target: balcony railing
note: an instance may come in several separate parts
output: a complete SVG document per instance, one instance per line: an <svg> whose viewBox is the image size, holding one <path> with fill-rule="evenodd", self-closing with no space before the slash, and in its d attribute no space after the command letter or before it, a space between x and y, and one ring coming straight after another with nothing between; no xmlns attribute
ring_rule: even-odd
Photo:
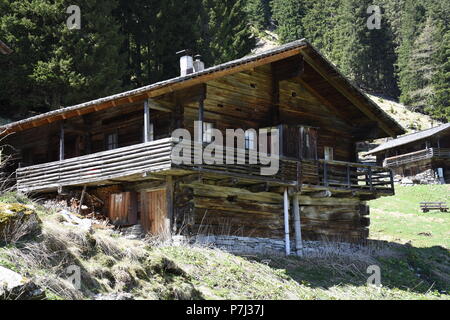
<svg viewBox="0 0 450 320"><path fill-rule="evenodd" d="M183 150L181 157L189 163L178 163L172 154L176 144L174 139L168 138L69 159L21 168L16 171L17 189L24 192L39 191L52 191L65 186L99 185L124 181L138 181L143 179L143 175L147 173L164 173L169 174L172 169L174 174L180 175L196 172L202 173L214 179L226 176L236 178L242 182L251 184L260 182L274 185L295 186L302 184L313 186L354 190L383 191L393 193L392 175L389 169L378 167L373 167L361 164L335 161L301 161L294 159L274 156L271 160L278 161L279 169L270 175L263 175L260 169L270 167L270 163L250 162L248 150L236 148L224 148L223 153L219 158L223 160L221 164L205 162L204 156L202 163L196 163L194 146L200 144L192 142L188 143L190 147ZM242 153L246 156L240 158L241 162L236 161Z"/></svg>
<svg viewBox="0 0 450 320"><path fill-rule="evenodd" d="M395 167L410 163L428 159L435 158L450 158L450 148L428 148L426 149L410 153L388 158L385 159L383 163L383 167Z"/></svg>
<svg viewBox="0 0 450 320"><path fill-rule="evenodd" d="M394 192L394 188L392 171L386 168L361 164L335 161L320 160L319 173L321 178L320 182L323 186L352 189L361 189L376 192Z"/></svg>
<svg viewBox="0 0 450 320"><path fill-rule="evenodd" d="M69 159L20 168L16 172L17 189L24 192L50 190L64 186L73 186L105 181L144 173L150 171L156 171L170 169L171 161L172 139L168 138L159 140L101 152Z"/></svg>

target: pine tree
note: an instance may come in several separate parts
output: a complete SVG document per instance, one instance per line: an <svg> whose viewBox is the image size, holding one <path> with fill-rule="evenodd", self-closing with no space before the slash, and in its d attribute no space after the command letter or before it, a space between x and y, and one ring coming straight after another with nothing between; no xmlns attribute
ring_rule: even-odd
<svg viewBox="0 0 450 320"><path fill-rule="evenodd" d="M423 112L429 103L429 99L433 92L433 85L432 80L435 76L436 68L433 58L436 53L437 49L436 43L434 38L435 32L435 28L430 19L428 19L425 26L422 31L414 42L409 61L408 67L411 72L408 85L408 98L407 103L414 110Z"/></svg>
<svg viewBox="0 0 450 320"><path fill-rule="evenodd" d="M418 66L412 63L412 54L415 42L418 36L421 32L426 19L426 9L416 0L406 1L404 15L403 13L400 34L400 44L398 51L399 86L401 91L400 101L405 104L412 104L413 102L411 95L413 91L417 90L416 79L416 72L415 68Z"/></svg>
<svg viewBox="0 0 450 320"><path fill-rule="evenodd" d="M221 1L209 0L203 0L203 12L200 18L200 24L202 28L200 32L199 47L208 65L216 64L242 57L250 53L255 46L255 39L252 35L249 27L247 15L245 9L245 0L225 0Z"/></svg>
<svg viewBox="0 0 450 320"><path fill-rule="evenodd" d="M302 23L302 20L306 12L305 3L301 0L272 0L271 4L273 13L272 17L277 27L276 30L277 33L281 42L284 43L292 41L299 39L304 38L304 31Z"/></svg>
<svg viewBox="0 0 450 320"><path fill-rule="evenodd" d="M447 31L444 35L441 47L437 56L437 60L440 65L433 78L434 86L434 94L431 100L432 106L424 110L440 120L450 122L450 31Z"/></svg>
<svg viewBox="0 0 450 320"><path fill-rule="evenodd" d="M249 23L254 27L255 27L257 31L261 31L268 27L271 13L270 12L269 0L247 0L246 3L245 9L247 13Z"/></svg>
<svg viewBox="0 0 450 320"><path fill-rule="evenodd" d="M0 21L0 36L7 41L15 53L7 57L0 57L0 67L2 74L0 81L0 105L8 109L2 109L3 115L17 118L27 115L29 111L40 112L58 108L113 93L120 89L123 72L122 58L118 51L123 39L118 32L117 23L111 16L111 11L115 8L116 2L107 0L97 1L94 6L89 0L78 1L81 11L81 30L69 30L66 24L68 15L66 11L71 3L65 0L49 1L51 0L33 1L5 0L0 3L2 14Z"/></svg>
<svg viewBox="0 0 450 320"><path fill-rule="evenodd" d="M336 8L338 8L341 0L324 0L322 1L310 0L305 1L306 12L302 20L302 24L304 29L304 36L309 41L322 53L328 57L330 57L336 38L335 40L333 29L334 31L337 21Z"/></svg>
<svg viewBox="0 0 450 320"><path fill-rule="evenodd" d="M339 69L346 75L356 82L357 85L363 89L375 93L381 93L395 97L398 93L394 69L395 57L394 47L390 30L387 24L382 24L381 29L374 29L370 30L367 26L367 22L369 15L366 9L375 2L367 0L362 1L358 0L342 0L339 8L333 35L335 40L331 54L331 60L336 63Z"/></svg>

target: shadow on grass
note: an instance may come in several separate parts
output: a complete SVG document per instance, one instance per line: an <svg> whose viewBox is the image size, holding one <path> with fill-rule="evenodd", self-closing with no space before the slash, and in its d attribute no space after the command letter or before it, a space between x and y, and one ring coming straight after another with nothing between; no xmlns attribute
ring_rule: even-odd
<svg viewBox="0 0 450 320"><path fill-rule="evenodd" d="M285 257L261 256L252 259L262 262L270 261L268 265L273 268L286 270L287 275L300 284L305 284L310 287L327 289L334 286L341 285L366 286L369 275L373 273L367 273L367 268L371 265L379 265L381 273L381 284L385 287L392 289L396 288L402 290L423 294L429 291L437 291L442 294L450 294L450 251L440 246L425 248L418 248L407 244L405 245L383 241L371 240L365 245L381 250L373 250L372 254L363 255L355 254L347 254L307 255L301 258L296 256Z"/></svg>

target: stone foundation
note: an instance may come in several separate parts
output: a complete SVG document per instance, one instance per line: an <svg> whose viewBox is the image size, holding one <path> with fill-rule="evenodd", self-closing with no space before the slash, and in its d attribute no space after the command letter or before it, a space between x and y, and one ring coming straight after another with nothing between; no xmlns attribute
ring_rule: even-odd
<svg viewBox="0 0 450 320"><path fill-rule="evenodd" d="M181 245L185 244L215 247L228 252L238 254L278 255L285 255L285 245L284 240L278 239L259 238L231 236L217 236L211 235L209 236L200 235L190 238L183 236L173 236L170 242L171 245ZM335 255L341 255L353 256L362 254L369 255L381 248L376 248L359 244L340 242L318 241L303 241L303 255L310 257L325 257ZM291 254L294 255L296 254L295 242L291 238Z"/></svg>
<svg viewBox="0 0 450 320"><path fill-rule="evenodd" d="M427 170L422 172L414 176L411 176L403 177L399 175L395 176L394 181L403 185L414 185L419 184L426 185L441 184L440 180L437 176L433 169L429 169Z"/></svg>
<svg viewBox="0 0 450 320"><path fill-rule="evenodd" d="M220 235L216 236L212 235L206 236L199 235L193 238L194 242L203 245L210 245L221 249L228 252L237 253L264 254L285 254L285 241L280 239L258 238L249 237L227 236ZM291 240L291 251L295 252L295 242Z"/></svg>

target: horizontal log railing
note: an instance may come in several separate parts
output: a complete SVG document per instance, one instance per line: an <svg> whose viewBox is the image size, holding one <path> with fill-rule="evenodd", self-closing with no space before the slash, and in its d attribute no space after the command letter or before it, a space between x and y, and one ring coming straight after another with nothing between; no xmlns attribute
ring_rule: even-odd
<svg viewBox="0 0 450 320"><path fill-rule="evenodd" d="M391 170L386 168L355 163L337 161L319 160L319 168L320 182L323 186L330 187L337 187L351 189L362 189L372 191L394 191L393 175Z"/></svg>
<svg viewBox="0 0 450 320"><path fill-rule="evenodd" d="M147 172L169 169L171 164L172 139L169 138L115 149L69 159L20 168L16 172L17 187L19 191L28 192L38 190L52 189L64 186L85 184Z"/></svg>
<svg viewBox="0 0 450 320"><path fill-rule="evenodd" d="M274 174L266 175L262 175L262 168L266 168L270 167L269 158L265 157L266 161L262 164L257 153L251 155L248 149L223 147L217 154L213 153L209 161L204 157L202 163L195 163L195 147L204 151L211 147L201 143L189 141L183 142L189 153L180 155L180 159L184 159L184 163L176 163L172 158L172 163L174 167L190 170L204 171L217 174L232 175L239 177L259 180L281 182L295 184L299 179L298 175L299 171L298 161L294 159L281 158L278 156L273 156L269 155L270 159L275 162L273 166L277 166L276 162L278 162L278 170L274 170Z"/></svg>
<svg viewBox="0 0 450 320"><path fill-rule="evenodd" d="M334 161L299 161L297 159L273 157L272 161L278 161L279 169L272 175L262 175L261 169L271 164L258 161L251 164L248 150L236 148L224 148L221 157L223 163L206 163L203 156L202 163L195 163L195 142L186 142L192 147L182 150L188 150L186 155L180 154L184 160L189 159L188 163L176 163L173 152L176 141L170 138L154 141L64 160L20 168L16 171L17 185L18 190L25 192L48 190L53 190L65 186L72 186L88 184L99 184L111 180L133 176L143 173L174 169L204 171L218 176L229 175L239 178L265 182L274 182L286 185L296 185L300 183L337 188L363 189L375 191L393 189L393 181L391 171L385 168L368 166L362 164ZM240 158L242 162L237 161L240 155L246 155ZM203 144L202 153L205 149Z"/></svg>
<svg viewBox="0 0 450 320"><path fill-rule="evenodd" d="M388 167L395 167L409 163L434 158L450 158L450 148L429 148L414 152L393 157L386 158L384 161L383 166Z"/></svg>

